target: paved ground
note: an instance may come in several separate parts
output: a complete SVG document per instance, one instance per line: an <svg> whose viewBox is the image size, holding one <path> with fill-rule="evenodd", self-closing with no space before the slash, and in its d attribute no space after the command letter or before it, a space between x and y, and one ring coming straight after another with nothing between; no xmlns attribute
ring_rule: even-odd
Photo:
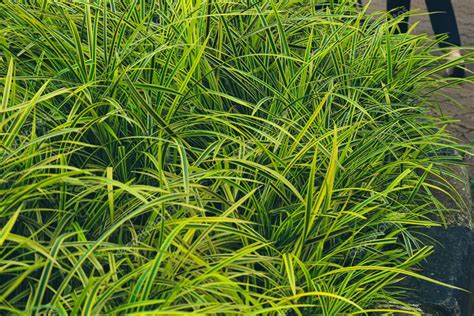
<svg viewBox="0 0 474 316"><path fill-rule="evenodd" d="M474 145L474 83L472 84L465 84L461 87L456 89L450 88L443 91L446 95L456 101L460 106L444 103L442 107L443 114L451 116L458 121L450 127L453 133L464 143ZM474 49L474 0L452 0L461 36L462 45L466 47L470 47ZM428 16L412 18L411 22L419 20L420 22L417 29L417 33L425 33L433 35L430 22ZM474 315L474 264L471 273L471 282L470 289L472 293L471 303L469 309L468 315ZM385 10L385 0L371 0L370 10ZM427 12L426 6L424 0L412 0L412 10L418 9L422 12ZM474 155L466 157L466 161L469 165L469 171L471 183L474 183ZM467 66L472 71L474 71L474 63ZM474 185L472 185L472 196L474 201ZM444 0L425 0L428 1L446 1ZM472 213L474 218L474 203ZM368 0L362 0L366 4ZM470 151L474 154L474 150Z"/></svg>
<svg viewBox="0 0 474 316"><path fill-rule="evenodd" d="M449 104L444 104L442 107L443 114L451 116L460 121L452 125L451 129L460 140L465 143L474 143L474 84L466 84L459 88L445 89L446 95L452 98L459 103L462 107ZM469 46L474 49L474 0L452 0L461 36L463 46ZM425 33L433 35L430 22L429 17L424 15L416 18L412 18L411 22L416 21L420 21L417 30L418 33ZM427 12L426 6L424 0L412 0L412 10L419 9L419 12ZM372 0L370 7L373 10L385 10L385 0ZM474 157L468 157L467 161L470 165L470 173L471 179L474 179ZM474 72L474 65L472 64L467 67ZM426 0L429 1L445 1L443 0ZM365 4L369 0L363 0Z"/></svg>

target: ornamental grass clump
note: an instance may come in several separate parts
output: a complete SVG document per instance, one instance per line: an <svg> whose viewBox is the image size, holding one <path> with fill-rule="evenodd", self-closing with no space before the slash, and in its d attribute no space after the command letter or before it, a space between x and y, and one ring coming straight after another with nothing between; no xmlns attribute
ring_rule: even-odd
<svg viewBox="0 0 474 316"><path fill-rule="evenodd" d="M433 55L437 42L423 35L394 34L396 21L383 14L370 14L347 3L318 7L311 1L229 1L225 0L135 1L23 1L4 1L0 5L0 225L0 312L22 315L174 314L325 314L383 312L395 305L409 307L402 302L408 293L400 282L409 275L429 279L416 273L417 264L432 252L417 239L416 228L441 225L446 211L433 193L445 192L462 207L462 201L445 179L456 161L439 153L441 148L458 148L455 141L444 129L446 122L426 114L436 91L452 82L436 77L436 73L461 61L442 63L443 55Z"/></svg>

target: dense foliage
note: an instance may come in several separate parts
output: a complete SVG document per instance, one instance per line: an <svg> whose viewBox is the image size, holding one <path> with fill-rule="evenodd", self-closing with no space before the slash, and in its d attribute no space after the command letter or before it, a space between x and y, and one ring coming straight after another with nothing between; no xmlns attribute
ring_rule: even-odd
<svg viewBox="0 0 474 316"><path fill-rule="evenodd" d="M434 57L436 42L424 36L394 33L394 22L382 14L370 15L349 4L317 6L311 1L144 0L46 1L0 2L0 227L0 313L77 315L150 313L154 315L175 313L314 314L362 313L387 310L394 302L401 306L406 290L399 281L415 273L416 265L431 252L419 242L414 228L437 225L435 218L442 220L442 206L432 192L443 190L459 201L444 179L455 160L439 154L441 148L455 148L455 142L444 130L445 122L426 115L431 97L446 81L435 76L438 71L459 62L442 63L443 56Z"/></svg>

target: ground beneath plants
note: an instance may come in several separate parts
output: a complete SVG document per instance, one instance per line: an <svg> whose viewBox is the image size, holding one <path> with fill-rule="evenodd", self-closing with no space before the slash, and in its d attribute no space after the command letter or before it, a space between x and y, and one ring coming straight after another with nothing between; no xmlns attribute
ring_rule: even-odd
<svg viewBox="0 0 474 316"><path fill-rule="evenodd" d="M450 126L451 132L464 143L469 144L474 144L474 84L464 84L458 88L448 88L444 91L446 96L458 103L459 105L443 103L441 109L444 115L450 116L459 121ZM471 0L452 0L457 20L463 46L470 47L474 47L474 19L472 18L474 11L474 2ZM416 30L417 33L425 33L430 35L434 35L432 30L430 21L428 15L424 15L411 19L411 22L419 21L420 22ZM467 156L465 159L468 164L469 174L471 185L471 196L473 197L472 210L474 216L474 156ZM426 5L424 0L412 0L412 10L419 9L419 13L427 13ZM385 1L381 0L373 0L370 6L370 10L385 10ZM474 71L474 63L466 66L470 71ZM474 277L470 277L473 279L471 282L471 291L474 289ZM470 311L474 316L474 309ZM364 0L364 5L368 1ZM472 275L474 275L474 269ZM474 300L473 294L472 300Z"/></svg>

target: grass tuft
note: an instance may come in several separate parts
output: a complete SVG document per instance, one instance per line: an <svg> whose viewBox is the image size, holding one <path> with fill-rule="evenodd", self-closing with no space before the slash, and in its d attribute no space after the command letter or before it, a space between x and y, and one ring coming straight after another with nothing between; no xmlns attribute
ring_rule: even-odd
<svg viewBox="0 0 474 316"><path fill-rule="evenodd" d="M386 15L361 13L349 2L316 7L316 1L144 1L25 1L0 2L0 242L0 313L73 315L120 314L279 314L286 315L390 312L389 302L402 302L407 292L399 282L407 276L417 276L415 268L432 250L419 242L415 228L440 225L447 211L432 193L444 191L462 208L462 201L446 180L457 161L440 153L440 148L463 150L445 130L448 121L427 115L436 90L461 81L440 78L436 73L468 59L443 64L443 56L433 55L437 42L423 35L394 34L396 20L388 20Z"/></svg>

